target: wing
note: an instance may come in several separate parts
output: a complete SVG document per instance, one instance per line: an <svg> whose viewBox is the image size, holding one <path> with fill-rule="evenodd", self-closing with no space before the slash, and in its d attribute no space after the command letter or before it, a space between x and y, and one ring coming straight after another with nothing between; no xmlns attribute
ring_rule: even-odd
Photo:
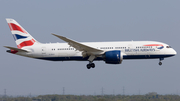
<svg viewBox="0 0 180 101"><path fill-rule="evenodd" d="M71 46L75 48L80 51L93 52L103 52L103 50L101 50L88 46L78 42L65 37L54 34L51 34L65 41Z"/></svg>
<svg viewBox="0 0 180 101"><path fill-rule="evenodd" d="M78 42L65 37L57 35L52 33L52 35L53 35L61 39L66 42L71 46L78 50L83 52L84 53L89 55L87 56L91 56L89 57L93 58L91 57L96 58L94 56L100 55L104 53L104 51L102 50L91 47ZM83 57L85 57L84 55ZM92 60L94 59L92 59L90 59Z"/></svg>
<svg viewBox="0 0 180 101"><path fill-rule="evenodd" d="M6 46L3 47L7 48L20 52L27 52L29 51L17 48Z"/></svg>

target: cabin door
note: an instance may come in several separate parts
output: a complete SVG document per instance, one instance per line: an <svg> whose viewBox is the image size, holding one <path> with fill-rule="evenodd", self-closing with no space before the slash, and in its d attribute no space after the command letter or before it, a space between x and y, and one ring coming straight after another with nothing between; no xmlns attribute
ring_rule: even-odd
<svg viewBox="0 0 180 101"><path fill-rule="evenodd" d="M41 50L42 56L46 56L46 47L42 47Z"/></svg>

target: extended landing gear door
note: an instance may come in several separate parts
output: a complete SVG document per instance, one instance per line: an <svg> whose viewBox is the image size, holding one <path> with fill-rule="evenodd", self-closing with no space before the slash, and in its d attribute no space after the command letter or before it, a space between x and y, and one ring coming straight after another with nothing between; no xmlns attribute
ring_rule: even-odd
<svg viewBox="0 0 180 101"><path fill-rule="evenodd" d="M46 54L46 47L42 47L41 50L42 56L45 56Z"/></svg>

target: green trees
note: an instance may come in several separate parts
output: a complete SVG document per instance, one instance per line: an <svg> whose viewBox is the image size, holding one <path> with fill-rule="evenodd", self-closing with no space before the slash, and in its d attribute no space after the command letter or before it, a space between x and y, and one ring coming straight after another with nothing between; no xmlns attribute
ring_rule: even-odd
<svg viewBox="0 0 180 101"><path fill-rule="evenodd" d="M178 95L159 95L156 93L149 93L145 95L103 95L105 96L98 95L94 96L90 95L40 95L36 97L14 97L6 96L6 98L2 97L0 97L0 101L180 101L180 96Z"/></svg>

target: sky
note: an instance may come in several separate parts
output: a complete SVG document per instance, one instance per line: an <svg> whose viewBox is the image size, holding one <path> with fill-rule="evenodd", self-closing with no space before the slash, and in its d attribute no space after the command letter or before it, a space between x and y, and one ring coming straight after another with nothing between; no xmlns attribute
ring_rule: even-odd
<svg viewBox="0 0 180 101"><path fill-rule="evenodd" d="M103 61L95 61L96 67L93 69L88 70L86 67L87 61L82 62L78 61L63 62L59 61L54 62L29 58L7 53L5 48L2 46L9 46L16 47L15 43L5 18L13 18L37 40L42 43L65 42L50 34L53 33L67 37L80 42L91 42L114 41L156 41L163 42L171 46L179 53L180 49L179 45L180 29L180 0L174 0L172 1L166 0L118 0L48 0L1 0L0 3L0 80L0 95L4 95L4 88L6 91L7 95L30 95L63 94L63 86L65 89L65 94L86 95L101 95L103 90L104 94L123 94L123 86L124 88L124 93L129 95L134 94L146 94L149 92L156 92L159 94L180 94L180 62L177 60L180 60L179 54L173 57L167 58L161 62L163 63L162 67L158 65L159 59L143 60L123 60L122 64L114 65L107 64Z"/></svg>

